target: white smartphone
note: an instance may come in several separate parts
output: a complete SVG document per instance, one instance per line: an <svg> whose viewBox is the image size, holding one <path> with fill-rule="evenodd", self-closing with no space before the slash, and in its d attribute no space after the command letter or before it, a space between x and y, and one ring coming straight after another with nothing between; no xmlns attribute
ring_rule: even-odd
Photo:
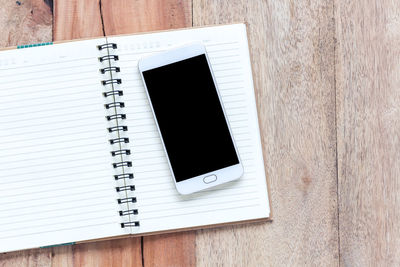
<svg viewBox="0 0 400 267"><path fill-rule="evenodd" d="M202 190L240 178L243 174L243 168L241 162L221 100L205 47L202 43L195 43L144 58L140 60L138 66L163 145L177 190L180 194L188 194Z"/></svg>

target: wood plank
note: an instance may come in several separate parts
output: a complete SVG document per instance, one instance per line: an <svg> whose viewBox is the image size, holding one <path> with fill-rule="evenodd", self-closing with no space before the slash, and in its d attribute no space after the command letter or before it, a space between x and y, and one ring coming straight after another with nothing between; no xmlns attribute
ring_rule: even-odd
<svg viewBox="0 0 400 267"><path fill-rule="evenodd" d="M52 249L37 249L35 250L28 250L8 253L4 253L0 254L0 267L19 267L30 266L34 267L45 266L51 266L52 258Z"/></svg>
<svg viewBox="0 0 400 267"><path fill-rule="evenodd" d="M65 0L54 0L54 18L53 39L56 41L93 37L103 36L103 29L100 10L100 0L87 0L83 1L71 0L73 1Z"/></svg>
<svg viewBox="0 0 400 267"><path fill-rule="evenodd" d="M182 266L186 267L195 266L196 260L195 249L195 231L191 231L189 232L184 232L151 236L144 237L144 266Z"/></svg>
<svg viewBox="0 0 400 267"><path fill-rule="evenodd" d="M166 29L187 27L192 25L192 8L190 0L183 1L167 0L132 1L124 0L118 0L116 1L102 1L102 11L105 31L107 35L130 33L145 31L165 30ZM190 232L143 237L143 257L145 266L194 266L195 262L195 231Z"/></svg>
<svg viewBox="0 0 400 267"><path fill-rule="evenodd" d="M52 10L44 1L40 0L12 1L6 0L0 0L0 47L14 46L18 45L48 42L52 40ZM50 266L52 261L51 257L52 249L41 249L39 250L31 250L0 254L0 266L4 267L33 266Z"/></svg>
<svg viewBox="0 0 400 267"><path fill-rule="evenodd" d="M6 254L2 258L1 266L73 266L110 266L115 263L121 266L141 266L141 244L140 239L130 239L107 241L46 249L38 249ZM98 2L94 1L62 1L60 0L55 2L55 19L54 40L64 40L74 38L79 38L100 36L103 34L100 13L100 7ZM85 18L85 14L90 14L89 18Z"/></svg>
<svg viewBox="0 0 400 267"><path fill-rule="evenodd" d="M194 1L193 12L194 25L214 24L247 21L248 25L254 77L267 174L271 182L273 222L211 230L198 231L196 242L197 263L202 266L299 266L336 266L338 262L338 241L336 155L334 54L334 38L333 1L288 1L202 0Z"/></svg>
<svg viewBox="0 0 400 267"><path fill-rule="evenodd" d="M400 266L400 200L399 196L400 188L400 74L400 1L376 1L372 4L362 1L352 1L336 0L335 6L336 36L337 40L336 65L338 140L339 209L340 243L340 264L347 266Z"/></svg>
<svg viewBox="0 0 400 267"><path fill-rule="evenodd" d="M141 241L137 238L126 238L126 239L107 241L101 241L93 243L81 244L73 246L71 251L68 251L63 255L54 254L58 262L68 263L72 262L75 266L110 266L115 264L117 266L140 266L142 260ZM65 40L77 38L83 38L103 36L103 27L99 0L80 1L78 0L57 0L54 4L54 22L54 40Z"/></svg>
<svg viewBox="0 0 400 267"><path fill-rule="evenodd" d="M75 245L73 251L73 266L142 266L141 242L141 238L126 238L124 239L105 241Z"/></svg>
<svg viewBox="0 0 400 267"><path fill-rule="evenodd" d="M102 1L102 7L104 23L104 27L106 35L131 33L136 32L162 30L192 26L192 5L190 0L150 0L142 1L118 0L116 1Z"/></svg>
<svg viewBox="0 0 400 267"><path fill-rule="evenodd" d="M40 0L13 1L7 0L0 0L0 47L13 46L25 44L31 44L51 41L52 35L52 10L44 1Z"/></svg>

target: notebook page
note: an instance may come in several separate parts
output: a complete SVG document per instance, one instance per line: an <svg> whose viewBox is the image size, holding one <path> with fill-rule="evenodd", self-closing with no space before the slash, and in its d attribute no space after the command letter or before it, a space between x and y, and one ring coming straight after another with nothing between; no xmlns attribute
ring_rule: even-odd
<svg viewBox="0 0 400 267"><path fill-rule="evenodd" d="M95 46L104 42L105 38L93 40L74 42L31 48L11 50L0 52L0 141L0 252L72 242L124 234L121 229L113 174L104 107L103 87L100 82L103 78L99 71L99 51Z"/></svg>
<svg viewBox="0 0 400 267"><path fill-rule="evenodd" d="M115 64L121 67L121 71L119 75L123 81L124 95L130 139L134 141L131 146L136 189L137 205L139 213L140 227L132 231L140 233L198 226L269 217L269 206L257 116L245 24L231 25L132 36L108 38L110 42L118 43L118 54L121 60ZM243 177L236 181L214 188L188 196L181 196L175 189L161 142L137 68L138 59L152 53L190 42L191 41L202 41L206 46L207 50L227 114L245 171Z"/></svg>

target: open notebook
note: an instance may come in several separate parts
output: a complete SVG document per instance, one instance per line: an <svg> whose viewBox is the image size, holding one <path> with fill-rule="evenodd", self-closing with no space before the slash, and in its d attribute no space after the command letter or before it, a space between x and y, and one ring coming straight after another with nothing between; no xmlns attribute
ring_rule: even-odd
<svg viewBox="0 0 400 267"><path fill-rule="evenodd" d="M212 225L269 218L270 214L269 200L262 153L252 77L246 29L245 24L237 24L143 34L107 37L52 44L26 46L0 52L0 252L17 250L127 235L136 235L196 228ZM202 41L206 47L238 149L244 166L245 174L238 180L213 189L186 196L179 195L174 186L167 162L137 67L138 59L144 56L193 41ZM118 127L114 116L116 112L127 115L125 119L118 118ZM121 96L115 91L124 91ZM130 150L129 156L124 149Z"/></svg>

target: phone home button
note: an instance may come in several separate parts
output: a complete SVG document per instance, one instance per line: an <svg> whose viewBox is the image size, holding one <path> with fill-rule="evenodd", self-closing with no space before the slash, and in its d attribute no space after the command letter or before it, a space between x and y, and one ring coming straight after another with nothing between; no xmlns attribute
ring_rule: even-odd
<svg viewBox="0 0 400 267"><path fill-rule="evenodd" d="M209 183L215 182L217 180L217 176L215 175L211 175L203 178L204 183L208 184Z"/></svg>

